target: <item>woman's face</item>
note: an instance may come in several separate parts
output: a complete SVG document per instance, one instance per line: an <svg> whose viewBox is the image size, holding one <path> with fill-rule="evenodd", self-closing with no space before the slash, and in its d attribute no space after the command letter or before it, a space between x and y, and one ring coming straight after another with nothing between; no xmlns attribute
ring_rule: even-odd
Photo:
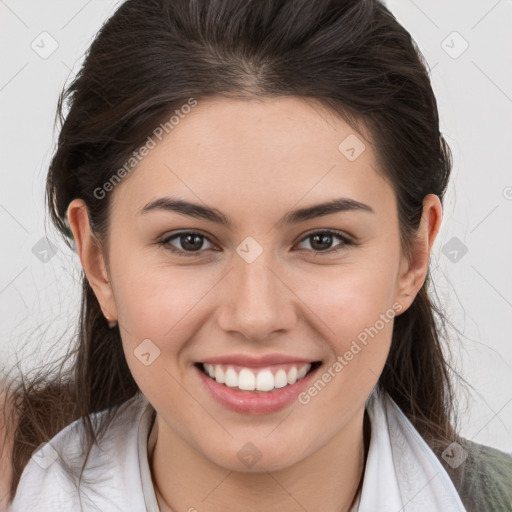
<svg viewBox="0 0 512 512"><path fill-rule="evenodd" d="M412 267L401 252L396 198L390 184L376 172L378 165L373 147L343 121L310 102L297 98L257 101L218 99L199 101L112 191L108 284L94 277L94 264L84 262L104 312L118 320L126 357L136 382L158 413L159 428L213 463L237 471L281 469L313 454L327 449L357 420L359 427L365 401L379 378L390 347L394 315L406 310L423 282L428 256ZM209 360L218 379L228 378L230 385L217 382L198 367ZM293 384L294 365L298 371L309 362L315 370ZM179 212L163 205L169 199L195 204ZM241 387L281 385L272 391L238 390L236 376ZM435 227L422 229L432 243L437 231ZM313 208L339 200L339 209ZM432 199L433 210L440 220L440 204ZM257 358L270 355L281 358L259 362Z"/></svg>

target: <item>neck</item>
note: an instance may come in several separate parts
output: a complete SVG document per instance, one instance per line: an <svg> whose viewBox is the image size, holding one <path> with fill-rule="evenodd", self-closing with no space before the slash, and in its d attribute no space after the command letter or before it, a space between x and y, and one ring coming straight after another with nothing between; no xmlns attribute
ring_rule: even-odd
<svg viewBox="0 0 512 512"><path fill-rule="evenodd" d="M241 509L248 512L270 511L289 512L320 509L326 512L349 512L361 490L370 436L370 424L368 416L363 409L356 414L345 428L319 450L292 466L281 470L256 473L234 472L213 463L196 451L167 427L157 415L149 438L148 457L158 503L162 512L171 512L180 510L208 512L223 512Z"/></svg>

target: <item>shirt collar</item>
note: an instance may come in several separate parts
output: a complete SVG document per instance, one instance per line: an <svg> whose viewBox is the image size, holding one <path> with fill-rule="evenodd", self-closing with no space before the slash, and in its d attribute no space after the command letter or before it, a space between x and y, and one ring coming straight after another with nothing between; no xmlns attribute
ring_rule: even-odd
<svg viewBox="0 0 512 512"><path fill-rule="evenodd" d="M361 491L351 511L368 512L402 512L430 512L434 510L443 510L443 512L465 512L465 508L449 476L434 453L388 393L375 386L365 403L371 423L371 437ZM138 429L138 443L139 465L145 504L147 512L159 512L158 506L148 461L148 447L153 448L156 437L149 435L155 419L155 410L141 393L144 406Z"/></svg>

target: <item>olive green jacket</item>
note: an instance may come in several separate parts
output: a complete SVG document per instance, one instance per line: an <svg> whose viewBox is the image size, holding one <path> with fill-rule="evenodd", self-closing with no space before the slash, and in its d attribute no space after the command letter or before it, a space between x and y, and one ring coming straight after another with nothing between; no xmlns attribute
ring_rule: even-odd
<svg viewBox="0 0 512 512"><path fill-rule="evenodd" d="M462 447L469 453L467 458L458 468L452 468L443 458L439 459L452 480L468 512L512 512L512 455L488 446L464 440Z"/></svg>

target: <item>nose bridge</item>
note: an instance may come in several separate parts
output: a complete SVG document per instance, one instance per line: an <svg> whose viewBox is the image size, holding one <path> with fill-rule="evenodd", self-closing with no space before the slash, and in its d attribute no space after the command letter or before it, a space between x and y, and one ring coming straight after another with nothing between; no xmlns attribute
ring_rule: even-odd
<svg viewBox="0 0 512 512"><path fill-rule="evenodd" d="M277 275L276 266L271 249L265 249L255 259L242 257L236 256L231 272L231 278L228 284L229 290L226 290L226 298L221 316L222 322L221 327L227 331L232 330L238 330L248 338L257 339L263 339L276 330L290 329L293 324L295 317L291 300L292 295ZM241 244L242 250L245 245Z"/></svg>
<svg viewBox="0 0 512 512"><path fill-rule="evenodd" d="M257 303L260 299L268 300L272 297L266 297L276 285L275 281L276 277L270 268L277 266L273 256L274 252L271 247L272 242L272 238L268 237L263 241L260 236L259 241L248 235L239 245L236 250L237 255L234 258L234 268L236 288L241 300L246 301L252 297Z"/></svg>
<svg viewBox="0 0 512 512"><path fill-rule="evenodd" d="M275 274L270 270L271 266L270 258L266 256L261 255L254 261L250 263L243 260L237 262L234 269L236 274L237 292L240 301L249 304L253 303L256 307L260 302L263 304L269 304L275 298L276 278Z"/></svg>

